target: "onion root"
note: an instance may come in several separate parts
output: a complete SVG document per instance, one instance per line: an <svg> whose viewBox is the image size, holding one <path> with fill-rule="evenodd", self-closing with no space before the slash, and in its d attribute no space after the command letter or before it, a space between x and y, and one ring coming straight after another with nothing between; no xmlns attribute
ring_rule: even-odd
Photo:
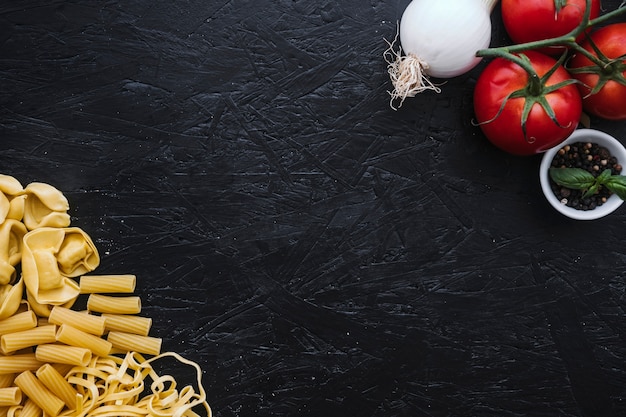
<svg viewBox="0 0 626 417"><path fill-rule="evenodd" d="M430 90L440 93L441 89L431 81L425 71L429 68L429 64L414 54L403 55L401 46L396 50L395 45L399 36L396 34L393 42L385 41L388 45L388 49L383 54L384 58L388 65L388 71L394 90L389 92L391 97L390 102L390 107L394 110L398 110L402 105L404 101L407 97L413 97L422 92ZM399 99L399 103L397 107L393 105Z"/></svg>

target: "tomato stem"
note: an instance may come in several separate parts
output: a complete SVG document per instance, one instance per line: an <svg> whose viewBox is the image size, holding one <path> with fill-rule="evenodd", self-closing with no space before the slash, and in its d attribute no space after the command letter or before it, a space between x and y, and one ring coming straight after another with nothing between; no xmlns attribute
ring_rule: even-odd
<svg viewBox="0 0 626 417"><path fill-rule="evenodd" d="M613 18L626 12L626 6L623 4L614 10L594 19L590 19L591 7L591 0L586 0L586 8L581 22L575 29L564 35L557 37L514 45L501 47L488 48L477 51L476 56L481 57L500 57L508 59L519 64L514 54L528 50L552 47L567 47L583 54L596 63L598 63L598 59L581 47L576 41L579 35L593 26ZM528 67L524 66L523 68L528 71Z"/></svg>

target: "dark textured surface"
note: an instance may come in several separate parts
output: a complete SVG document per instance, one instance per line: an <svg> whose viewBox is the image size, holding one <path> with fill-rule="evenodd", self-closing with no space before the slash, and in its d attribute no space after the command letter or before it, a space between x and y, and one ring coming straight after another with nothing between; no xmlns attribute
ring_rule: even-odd
<svg viewBox="0 0 626 417"><path fill-rule="evenodd" d="M386 70L382 54L408 1L356 0L173 1L169 2L4 1L0 6L0 166L24 184L34 181L51 182L70 200L72 221L91 235L103 256L99 273L136 273L145 313L154 318L154 334L164 338L164 349L176 351L201 364L209 399L216 416L289 415L346 416L524 416L597 417L626 415L625 262L623 243L626 208L594 222L572 222L555 213L542 196L538 179L539 157L515 158L493 148L472 124L472 88L481 67L446 84L441 95L427 94L407 102L397 113L389 108ZM626 124L592 119L592 126L626 139ZM493 44L508 43L495 10ZM604 1L605 8L614 8L618 1ZM183 379L187 371L172 369Z"/></svg>

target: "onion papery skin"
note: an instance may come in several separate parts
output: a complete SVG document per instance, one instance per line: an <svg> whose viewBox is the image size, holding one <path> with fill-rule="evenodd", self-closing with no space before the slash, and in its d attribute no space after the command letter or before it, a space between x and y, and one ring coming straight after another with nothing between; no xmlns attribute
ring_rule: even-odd
<svg viewBox="0 0 626 417"><path fill-rule="evenodd" d="M407 7L402 16L400 24L400 42L404 54L417 56L421 61L425 62L424 71L427 75L437 78L452 78L468 72L482 60L475 55L478 50L488 48L491 40L491 28L490 11L482 0L413 0Z"/></svg>

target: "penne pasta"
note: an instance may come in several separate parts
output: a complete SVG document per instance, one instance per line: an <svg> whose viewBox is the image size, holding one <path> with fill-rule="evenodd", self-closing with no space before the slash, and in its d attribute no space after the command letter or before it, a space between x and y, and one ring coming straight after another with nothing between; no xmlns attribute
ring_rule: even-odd
<svg viewBox="0 0 626 417"><path fill-rule="evenodd" d="M36 314L31 310L26 310L28 311L21 312L0 321L0 335L10 333L21 331L33 328L37 326L38 320Z"/></svg>
<svg viewBox="0 0 626 417"><path fill-rule="evenodd" d="M105 318L105 331L118 331L146 336L148 335L152 325L152 319L148 317L144 317L133 315L107 314L106 313L101 316Z"/></svg>
<svg viewBox="0 0 626 417"><path fill-rule="evenodd" d="M15 378L15 383L28 398L30 399L48 415L53 416L58 415L65 405L63 401L42 384L31 371L24 371Z"/></svg>
<svg viewBox="0 0 626 417"><path fill-rule="evenodd" d="M42 384L65 403L69 409L76 409L77 397L78 393L74 389L60 373L53 367L49 364L45 364L36 371L36 376Z"/></svg>
<svg viewBox="0 0 626 417"><path fill-rule="evenodd" d="M141 302L140 297L136 296L119 297L113 296L107 296L99 294L90 294L87 301L87 309L91 311L102 313L121 314L138 314L141 310Z"/></svg>
<svg viewBox="0 0 626 417"><path fill-rule="evenodd" d="M56 338L59 342L72 346L85 348L90 350L94 354L98 356L107 356L111 350L112 344L106 340L94 335L79 330L66 324L62 324L57 331Z"/></svg>
<svg viewBox="0 0 626 417"><path fill-rule="evenodd" d="M5 388L0 388L0 406L10 406L19 405L22 400L22 391L17 387L9 387Z"/></svg>
<svg viewBox="0 0 626 417"><path fill-rule="evenodd" d="M129 275L87 275L81 276L79 285L81 294L100 293L133 293L136 285L136 276L128 274Z"/></svg>
<svg viewBox="0 0 626 417"><path fill-rule="evenodd" d="M82 331L99 336L103 335L105 330L105 320L103 317L90 314L87 312L81 312L60 306L54 306L51 311L48 319L51 323L59 325L63 324L67 324Z"/></svg>
<svg viewBox="0 0 626 417"><path fill-rule="evenodd" d="M7 356L0 356L0 374L15 374L20 373L26 370L35 370L44 364L37 360L34 353L30 353L28 354L23 354Z"/></svg>
<svg viewBox="0 0 626 417"><path fill-rule="evenodd" d="M40 361L51 364L63 364L79 366L86 366L92 358L92 351L88 348L72 346L61 344L43 344L38 346L35 351L35 358Z"/></svg>
<svg viewBox="0 0 626 417"><path fill-rule="evenodd" d="M0 337L0 348L5 355L25 348L47 343L52 343L56 341L56 333L57 327L54 325L48 325L40 327L36 327L32 329L11 333L5 334Z"/></svg>
<svg viewBox="0 0 626 417"><path fill-rule="evenodd" d="M145 354L156 355L160 354L162 342L161 338L152 337L133 334L120 332L109 332L107 339L111 343L114 348L128 351L132 351Z"/></svg>

